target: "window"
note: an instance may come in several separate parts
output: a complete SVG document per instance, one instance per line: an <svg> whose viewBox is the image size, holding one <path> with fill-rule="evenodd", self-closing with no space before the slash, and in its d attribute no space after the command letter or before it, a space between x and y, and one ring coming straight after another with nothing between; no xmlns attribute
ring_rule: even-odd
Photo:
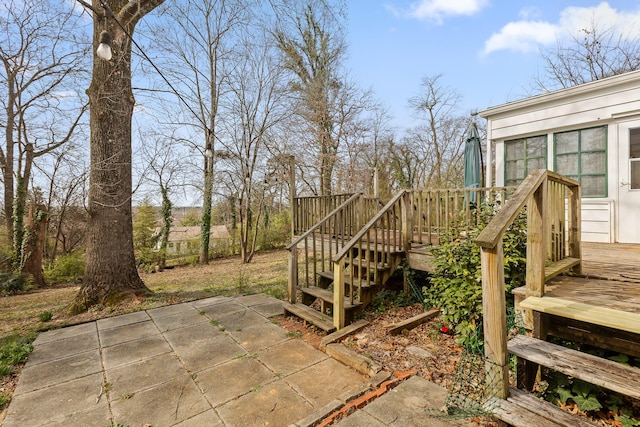
<svg viewBox="0 0 640 427"><path fill-rule="evenodd" d="M537 169L547 169L546 161L547 155L547 136L534 136L505 142L505 186L511 186L518 185L528 174Z"/></svg>
<svg viewBox="0 0 640 427"><path fill-rule="evenodd" d="M630 135L629 139L630 143L630 189L640 189L640 128L630 129Z"/></svg>
<svg viewBox="0 0 640 427"><path fill-rule="evenodd" d="M606 151L607 137L606 127L599 127L559 133L555 134L555 171L559 173L577 180L581 182L583 197L607 197L607 155Z"/></svg>

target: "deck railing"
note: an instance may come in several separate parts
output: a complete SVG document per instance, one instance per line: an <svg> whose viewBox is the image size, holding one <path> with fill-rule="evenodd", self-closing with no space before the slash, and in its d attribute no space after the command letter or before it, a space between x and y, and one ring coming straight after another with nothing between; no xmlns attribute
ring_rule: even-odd
<svg viewBox="0 0 640 427"><path fill-rule="evenodd" d="M337 329L344 328L346 319L345 304L345 289L349 290L349 304L359 303L363 286L378 283L378 276L382 270L377 267L390 267L393 254L400 252L406 252L410 246L410 234L412 209L410 192L403 190L394 197L346 243L342 247L332 258L334 275L334 290L333 313L334 324Z"/></svg>
<svg viewBox="0 0 640 427"><path fill-rule="evenodd" d="M359 192L346 198L342 195L321 197L319 202L312 202L310 198L300 198L301 202L297 206L301 209L308 207L309 211L299 215L304 225L315 215L327 209L332 204L344 198L344 200L310 226L299 236L294 238L291 244L286 248L289 252L289 299L291 303L295 303L297 289L299 285L306 286L318 286L318 273L333 270L332 256L338 252L361 228L377 211L378 201L371 198L363 197ZM299 252L302 252L303 260L298 260ZM305 269L300 272L299 264Z"/></svg>
<svg viewBox="0 0 640 427"><path fill-rule="evenodd" d="M527 177L477 238L476 242L481 248L484 344L491 395L506 400L509 392L505 289L504 283L503 236L521 210L526 207L527 217L527 242L526 287L527 296L543 296L545 281L559 271L553 265L571 266L578 274L581 268L580 233L580 186L578 182L547 170L537 170Z"/></svg>
<svg viewBox="0 0 640 427"><path fill-rule="evenodd" d="M505 201L508 196L518 187L490 187L486 188L434 189L412 191L414 215L413 233L412 240L420 244L438 244L440 239L446 236L460 235L468 232L479 225L482 212L481 206Z"/></svg>

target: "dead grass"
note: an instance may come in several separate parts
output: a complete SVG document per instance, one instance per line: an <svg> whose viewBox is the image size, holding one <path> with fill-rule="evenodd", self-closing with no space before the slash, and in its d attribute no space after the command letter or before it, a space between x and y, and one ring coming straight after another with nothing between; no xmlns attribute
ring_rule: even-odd
<svg viewBox="0 0 640 427"><path fill-rule="evenodd" d="M79 288L77 284L62 285L0 298L0 338L17 333L23 335L35 331L39 331L76 324L125 313L220 295L226 295L264 293L282 299L286 296L287 274L287 252L283 250L276 250L256 254L251 264L241 264L238 256L212 260L208 266L189 266L179 267L152 274L141 274L142 280L155 293L147 298L130 301L111 307L96 306L81 315L71 316L66 313L68 307ZM51 321L42 324L38 316L45 311L49 311L54 315Z"/></svg>

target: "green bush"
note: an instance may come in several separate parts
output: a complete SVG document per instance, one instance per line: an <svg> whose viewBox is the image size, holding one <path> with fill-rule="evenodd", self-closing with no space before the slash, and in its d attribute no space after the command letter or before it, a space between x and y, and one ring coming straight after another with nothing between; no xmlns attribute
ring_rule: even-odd
<svg viewBox="0 0 640 427"><path fill-rule="evenodd" d="M442 312L441 319L454 328L461 344L469 344L479 335L477 330L482 326L482 294L480 249L474 240L490 220L495 209L493 206L484 206L479 226L468 232L466 237L444 242L439 246L433 248L435 271L430 280L428 285L423 288L425 306L440 308ZM505 291L508 299L512 300L511 289L524 285L526 274L526 215L524 212L518 215L512 226L508 228L503 239L505 272Z"/></svg>
<svg viewBox="0 0 640 427"><path fill-rule="evenodd" d="M84 275L84 259L82 253L73 253L61 256L56 259L52 268L46 269L44 273L45 280L50 283L55 283L76 282Z"/></svg>
<svg viewBox="0 0 640 427"><path fill-rule="evenodd" d="M0 273L0 295L12 295L19 291L24 290L26 283L23 277L10 274L6 273Z"/></svg>

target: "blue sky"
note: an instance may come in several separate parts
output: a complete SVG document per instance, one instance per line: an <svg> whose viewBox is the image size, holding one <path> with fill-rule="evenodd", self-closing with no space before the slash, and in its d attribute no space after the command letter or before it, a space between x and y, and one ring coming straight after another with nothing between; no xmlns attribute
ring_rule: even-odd
<svg viewBox="0 0 640 427"><path fill-rule="evenodd" d="M394 124L401 126L412 126L411 111L407 106L408 99L419 93L422 77L442 74L440 84L453 89L461 95L461 113L476 111L526 97L531 91L531 79L541 71L540 48L556 47L558 40L567 40L581 28L590 28L592 20L605 28L616 27L625 36L639 37L640 31L640 2L624 0L617 1L511 0L348 0L348 21L349 67L351 76L363 88L372 89L377 97L395 117Z"/></svg>

